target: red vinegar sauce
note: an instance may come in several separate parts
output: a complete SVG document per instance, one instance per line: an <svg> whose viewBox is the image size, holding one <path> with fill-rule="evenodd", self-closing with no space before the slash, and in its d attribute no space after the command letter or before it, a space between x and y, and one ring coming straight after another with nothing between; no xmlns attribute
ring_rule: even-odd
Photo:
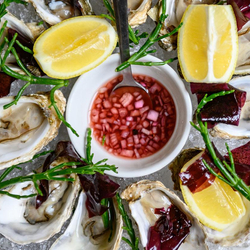
<svg viewBox="0 0 250 250"><path fill-rule="evenodd" d="M122 75L110 81L100 88L93 102L90 113L90 126L93 130L93 136L108 152L118 156L129 158L143 158L151 155L160 150L169 140L174 131L176 120L176 112L174 102L171 96L165 87L158 81L151 77L143 75L133 75L136 81L148 88L152 100L153 106L152 110L145 104L138 92L130 93L126 93L121 96L116 96L109 97L111 91L115 85L122 81Z"/></svg>

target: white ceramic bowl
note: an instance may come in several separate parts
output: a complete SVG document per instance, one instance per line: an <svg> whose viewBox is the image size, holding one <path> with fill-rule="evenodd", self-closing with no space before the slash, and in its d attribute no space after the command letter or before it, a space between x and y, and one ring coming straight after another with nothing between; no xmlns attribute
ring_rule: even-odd
<svg viewBox="0 0 250 250"><path fill-rule="evenodd" d="M168 164L176 157L183 147L188 137L190 130L190 124L192 113L192 108L191 101L182 81L173 69L167 65L156 67L135 66L131 67L134 74L141 74L150 76L156 79L166 87L171 95L174 101L176 109L176 125L173 133L170 139L164 147L154 154L148 157L140 159L126 159L115 156L109 153L94 139L92 141L92 151L94 154L94 162L108 157L108 164L115 164L118 169L118 174L111 172L106 173L118 177L137 177L146 175L157 171L164 167ZM89 119L90 110L94 96L99 88L113 78L121 74L116 72L115 69L119 64L120 60L119 54L113 54L103 63L97 67L79 77L72 90L68 102L66 112L66 118L80 136L77 137L68 129L69 136L74 146L80 155L84 157L85 153L85 142L86 130L89 126ZM140 61L151 61L155 62L160 61L158 58L148 55Z"/></svg>

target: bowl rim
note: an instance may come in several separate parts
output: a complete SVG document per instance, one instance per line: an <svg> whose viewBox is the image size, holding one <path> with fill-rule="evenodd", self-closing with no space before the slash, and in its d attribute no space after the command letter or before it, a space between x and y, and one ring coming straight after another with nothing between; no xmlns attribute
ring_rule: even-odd
<svg viewBox="0 0 250 250"><path fill-rule="evenodd" d="M174 70L169 65L157 66L149 67L149 70L158 72L154 74L165 74L176 83L170 88L174 88L178 91L182 98L174 96L169 89L164 83L162 83L169 91L174 101L176 109L176 123L174 131L166 145L160 150L151 156L145 158L135 159L127 159L115 156L102 149L98 142L93 139L92 142L92 148L98 149L99 154L104 155L109 159L108 164L115 164L117 168L118 174L111 171L107 171L104 173L117 177L127 178L144 176L155 172L165 167L180 153L188 138L190 130L190 122L192 118L192 106L190 97L183 82ZM120 60L119 54L111 54L103 63L92 70L85 73L78 78L73 87L69 96L66 108L66 119L78 133L79 137L75 136L69 128L67 129L70 139L76 150L80 155L84 157L85 153L84 149L86 137L86 130L88 126L89 113L94 97L87 94L84 99L79 100L80 92L91 89L94 94L95 92L108 81L106 80L100 81L97 86L92 85L88 86L83 83L97 77L98 73L104 72L106 73L104 69L110 67L110 65L114 66L114 70L119 64ZM132 66L132 71L136 74L147 74L147 68L144 66ZM146 56L139 61L144 61L161 62L161 60L151 55ZM120 72L112 72L106 75L110 75L109 79L113 79L116 75L123 74ZM88 109L85 116L87 123L83 118L83 114L79 113L81 111L81 107ZM167 145L172 145L172 147L168 146L167 156L162 156L163 152ZM184 104L181 111L177 109L180 101ZM79 119L83 121L86 126L79 126ZM91 100L90 104L85 104L84 102L86 98ZM97 153L93 149L94 158L98 157ZM126 163L129 167L126 169L122 166ZM144 73L139 73L136 71L144 71ZM160 154L162 159L158 160ZM101 156L98 160L104 159ZM131 168L131 164L136 167ZM177 114L178 111L180 115Z"/></svg>

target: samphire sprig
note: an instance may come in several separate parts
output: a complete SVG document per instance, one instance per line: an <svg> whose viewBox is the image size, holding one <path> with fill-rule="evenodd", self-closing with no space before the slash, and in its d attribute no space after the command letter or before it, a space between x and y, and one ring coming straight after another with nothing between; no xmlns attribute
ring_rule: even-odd
<svg viewBox="0 0 250 250"><path fill-rule="evenodd" d="M234 162L232 154L227 144L226 145L230 161L230 166L224 159L223 161L217 156L212 143L210 139L209 134L207 127L207 122L202 123L200 112L206 103L213 101L213 99L217 97L222 96L233 93L235 90L230 90L228 91L223 91L216 93L212 94L209 96L206 94L199 104L196 111L196 117L198 125L191 122L191 124L195 129L199 131L205 143L207 149L212 158L214 163L219 170L223 176L217 173L209 166L205 160L203 160L204 165L208 168L209 171L219 179L223 181L239 192L250 201L250 187L246 185L244 181L238 176L235 170Z"/></svg>
<svg viewBox="0 0 250 250"><path fill-rule="evenodd" d="M18 34L16 32L11 41L9 41L7 37L4 37L4 31L7 25L7 21L6 20L0 30L0 40L3 39L3 41L0 45L0 55L3 54L0 58L0 67L1 71L14 78L22 80L27 83L21 88L16 96L13 101L8 104L4 105L4 110L12 106L17 104L25 89L30 85L35 84L46 85L50 85L54 86L50 93L50 99L51 105L55 110L58 117L68 128L70 128L73 133L78 136L77 132L73 129L71 125L67 122L57 106L54 96L56 90L62 87L66 87L70 84L68 80L64 80L44 78L38 77L33 75L29 71L24 65L20 59L14 47L15 42L20 47L27 52L32 53L29 48L22 45L17 39ZM21 68L25 75L20 74L14 71L6 65L6 60L11 52L13 54L19 67ZM12 2L24 4L25 2L18 0L5 0L0 6L0 18L6 14L6 7ZM7 44L7 48L5 53L1 53L6 46Z"/></svg>
<svg viewBox="0 0 250 250"><path fill-rule="evenodd" d="M166 0L162 0L162 14L161 14L158 22L155 28L151 33L146 41L137 52L136 52L126 61L119 65L116 69L117 72L121 71L131 65L152 66L159 66L167 64L177 59L177 57L169 59L163 62L137 62L139 59L149 54L156 52L155 50L151 50L147 51L148 48L152 46L155 42L157 42L162 39L170 36L176 33L181 27L183 23L179 24L180 25L170 32L164 35L160 36L159 37L159 33L163 25L166 18L167 18L166 11Z"/></svg>
<svg viewBox="0 0 250 250"><path fill-rule="evenodd" d="M138 35L139 34L139 30L136 30L135 33L130 25L128 25L129 38L131 42L132 42L136 45L138 45L141 38L145 38L149 35L148 34L147 32L143 32L142 34ZM103 0L104 5L109 12L110 14L111 15L101 14L101 16L106 18L115 23L115 16L114 11L111 5L108 0Z"/></svg>
<svg viewBox="0 0 250 250"><path fill-rule="evenodd" d="M138 246L139 242L139 238L135 236L135 232L133 228L132 222L128 215L127 214L122 203L121 197L120 196L118 192L116 193L116 197L118 205L119 210L122 216L125 227L122 228L125 230L126 230L130 238L130 240L124 237L122 237L122 240L126 242L132 249L133 250L139 250Z"/></svg>
<svg viewBox="0 0 250 250"><path fill-rule="evenodd" d="M97 172L104 174L105 171L112 171L117 173L115 165L106 164L107 159L103 159L95 163L89 163L83 166L83 163L78 161L74 162L68 162L62 163L44 172L40 173L34 172L35 173L30 175L24 176L20 176L5 180L8 175L15 169L20 169L19 164L10 167L5 170L0 177L0 194L8 195L8 196L19 199L22 198L27 198L35 196L38 194L43 196L43 194L39 187L39 181L44 180L51 180L66 181L73 182L75 178L69 177L63 177L68 176L72 174L87 174L91 175ZM37 193L31 194L27 196L23 196L14 194L8 192L5 188L18 183L26 182L28 181L32 181L36 189ZM92 130L88 129L87 143L86 148L86 159L82 158L86 163L91 161L89 157L93 158L93 154L91 154L91 131ZM52 152L50 151L46 151L39 154L35 155L31 161L41 156ZM74 167L78 165L80 167Z"/></svg>

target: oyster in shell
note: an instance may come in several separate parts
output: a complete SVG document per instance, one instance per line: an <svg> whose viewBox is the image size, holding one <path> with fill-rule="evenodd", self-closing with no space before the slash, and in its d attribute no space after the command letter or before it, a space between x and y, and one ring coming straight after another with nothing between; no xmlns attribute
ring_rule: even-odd
<svg viewBox="0 0 250 250"><path fill-rule="evenodd" d="M218 231L210 228L202 224L202 227L206 236L207 241L216 244L223 246L249 247L250 245L250 202L245 198L241 196L243 203L245 206L245 212L231 224L224 225L224 229L222 231ZM171 164L172 178L175 183L177 188L180 189L178 186L180 181L180 177L176 179L176 176L180 173L182 168L186 166L183 165L190 165L201 157L205 150L203 149L196 149L195 148L191 149L183 150L181 153ZM200 180L201 176L198 175L197 172L199 169L197 167L196 176L199 176L199 185L205 184ZM204 175L206 173L204 170ZM230 199L229 197L226 199Z"/></svg>
<svg viewBox="0 0 250 250"><path fill-rule="evenodd" d="M147 18L147 13L149 10L151 6L151 0L128 0L128 7L129 11L128 18L129 25L134 28L141 24L145 23Z"/></svg>
<svg viewBox="0 0 250 250"><path fill-rule="evenodd" d="M39 16L46 22L50 25L54 25L64 20L75 16L84 15L89 15L93 14L92 7L89 1L90 0L80 0L76 1L62 0L25 0L30 3L34 6L34 7Z"/></svg>
<svg viewBox="0 0 250 250"><path fill-rule="evenodd" d="M0 24L1 28L5 21L7 21L7 27L4 31L4 35L2 36L0 40L0 44L2 43L5 36L8 37L10 29L13 30L10 32L14 33L16 32L18 33L18 37L17 39L22 43L24 39L26 41L25 42L29 44L33 44L36 39L45 29L43 25L39 25L36 23L25 23L14 16L11 13L7 12L1 19L1 20ZM12 53L9 53L9 54L6 60L5 64L17 73L24 74L24 73L21 69L17 64L16 59ZM7 49L7 45L5 45L1 53L2 59ZM26 63L24 64L30 69L31 65L26 65ZM19 56L22 60L23 55ZM30 58L32 58L32 55L29 55ZM27 44L22 45L27 46ZM33 65L34 69L35 65Z"/></svg>
<svg viewBox="0 0 250 250"><path fill-rule="evenodd" d="M148 243L148 234L150 226L154 226L159 216L155 214L155 208L167 208L174 204L178 209L184 213L191 222L192 226L190 227L190 231L188 235L182 243L179 249L182 250L190 250L194 249L198 250L204 250L208 248L205 244L205 235L200 224L196 218L191 214L187 206L171 191L164 186L161 182L157 181L142 180L129 186L122 192L121 197L129 202L129 206L132 216L135 220L138 226L142 245L146 247Z"/></svg>
<svg viewBox="0 0 250 250"><path fill-rule="evenodd" d="M1 27L6 20L7 22L7 28L10 28L16 31L22 35L24 37L34 42L36 39L45 29L43 26L44 25L39 25L36 23L25 23L21 20L20 20L9 12L6 13L1 19Z"/></svg>
<svg viewBox="0 0 250 250"><path fill-rule="evenodd" d="M250 30L250 21L248 21L242 28L242 29L238 31L238 58L234 74L237 75L246 75L250 74Z"/></svg>
<svg viewBox="0 0 250 250"><path fill-rule="evenodd" d="M36 197L25 199L15 199L5 195L0 195L0 233L13 242L20 244L28 244L34 242L41 242L48 239L60 231L63 224L70 216L73 210L75 202L80 190L80 184L78 178L74 173L72 176L75 180L74 182L49 181L49 195L46 201L36 210ZM15 185L5 190L14 194L23 195L29 195L37 192L36 191L33 182L23 182ZM65 157L60 157L50 165L55 166L68 161Z"/></svg>
<svg viewBox="0 0 250 250"><path fill-rule="evenodd" d="M113 203L116 217L113 221L114 227L111 240L107 241L110 235L110 230L105 231L102 220L102 216L96 216L88 219L88 212L86 208L86 201L87 197L85 193L81 192L76 209L69 225L66 230L52 246L49 250L67 250L71 248L75 250L105 250L114 250L119 249L122 233L122 226L123 224L121 215L120 215L116 200L117 199L113 198Z"/></svg>
<svg viewBox="0 0 250 250"><path fill-rule="evenodd" d="M10 103L14 97L8 97L0 98L0 170L29 160L39 151L53 139L57 136L59 127L61 123L53 107L49 107L50 104L49 93L43 94L35 94L27 96L22 96L17 104L5 110L3 108L4 105ZM66 102L62 92L57 90L55 93L55 100L61 113L64 113Z"/></svg>
<svg viewBox="0 0 250 250"><path fill-rule="evenodd" d="M250 76L243 76L245 77L241 77L235 78L229 82L229 84L236 88L246 91L247 93L246 101L241 111L240 119L239 124L238 126L235 126L227 124L220 123L215 126L210 132L212 136L215 136L227 139L233 138L237 139L250 138Z"/></svg>

